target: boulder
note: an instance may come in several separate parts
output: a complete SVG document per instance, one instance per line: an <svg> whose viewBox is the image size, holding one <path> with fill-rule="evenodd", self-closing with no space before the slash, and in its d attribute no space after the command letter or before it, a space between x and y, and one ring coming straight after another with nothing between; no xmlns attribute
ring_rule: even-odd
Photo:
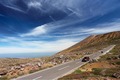
<svg viewBox="0 0 120 80"><path fill-rule="evenodd" d="M6 70L2 70L1 72L0 70L0 75L2 76L7 74L7 71Z"/></svg>
<svg viewBox="0 0 120 80"><path fill-rule="evenodd" d="M120 71L115 73L112 75L116 78L120 78Z"/></svg>

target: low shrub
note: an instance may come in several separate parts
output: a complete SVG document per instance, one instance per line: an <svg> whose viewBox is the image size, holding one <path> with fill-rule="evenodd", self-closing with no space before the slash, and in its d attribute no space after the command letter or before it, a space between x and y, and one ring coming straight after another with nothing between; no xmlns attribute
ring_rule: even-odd
<svg viewBox="0 0 120 80"><path fill-rule="evenodd" d="M115 63L118 65L120 65L120 61Z"/></svg>
<svg viewBox="0 0 120 80"><path fill-rule="evenodd" d="M75 72L74 70L74 74L79 74L83 72L79 69L78 68Z"/></svg>
<svg viewBox="0 0 120 80"><path fill-rule="evenodd" d="M8 79L5 75L4 77L0 77L0 80L11 80L9 79Z"/></svg>
<svg viewBox="0 0 120 80"><path fill-rule="evenodd" d="M101 71L104 69L98 68L93 68L92 70L94 75L101 75Z"/></svg>

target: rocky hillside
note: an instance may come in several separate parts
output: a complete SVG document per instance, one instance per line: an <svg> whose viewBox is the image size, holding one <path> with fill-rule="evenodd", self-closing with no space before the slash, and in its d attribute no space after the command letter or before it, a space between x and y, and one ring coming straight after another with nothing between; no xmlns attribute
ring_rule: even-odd
<svg viewBox="0 0 120 80"><path fill-rule="evenodd" d="M95 37L94 38L90 37L84 40L84 41L88 41L84 44L86 45L86 44L88 45L87 48L82 48L85 50L89 48L90 48L91 51L91 47L93 48L100 47L104 47L104 45L107 46L113 44L117 45L109 52L109 53L102 56L96 61L91 62L79 68L75 71L74 72L59 79L57 80L85 80L83 79L87 80L85 79L90 80L120 80L120 31L116 32L113 32L105 34L98 35ZM83 43L77 43L79 44L78 46ZM102 45L99 45L100 44Z"/></svg>
<svg viewBox="0 0 120 80"><path fill-rule="evenodd" d="M69 48L58 53L59 54L68 54L75 53L79 53L87 51L89 51L93 50L93 52L96 50L100 49L107 46L111 44L116 44L120 42L120 31L115 31L117 32L112 32L104 34L97 35L93 35L88 37L82 41L76 44ZM94 51L93 49L94 47ZM99 49L96 49L97 48Z"/></svg>

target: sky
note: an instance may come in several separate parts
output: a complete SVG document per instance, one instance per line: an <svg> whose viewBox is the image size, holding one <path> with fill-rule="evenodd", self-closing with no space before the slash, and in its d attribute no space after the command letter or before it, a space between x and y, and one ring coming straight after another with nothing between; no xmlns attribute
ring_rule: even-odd
<svg viewBox="0 0 120 80"><path fill-rule="evenodd" d="M56 53L69 47L73 45L87 37L91 35L95 35L114 31L119 31L120 29L120 0L0 0L0 54L10 54L15 53L13 54L24 53L32 53L47 54Z"/></svg>

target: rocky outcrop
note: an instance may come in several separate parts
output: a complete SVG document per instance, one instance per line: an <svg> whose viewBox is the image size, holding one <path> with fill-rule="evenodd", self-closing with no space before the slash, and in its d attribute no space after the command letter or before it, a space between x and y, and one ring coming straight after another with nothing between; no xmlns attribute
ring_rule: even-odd
<svg viewBox="0 0 120 80"><path fill-rule="evenodd" d="M116 78L119 78L120 80L120 71L115 73L112 75Z"/></svg>

